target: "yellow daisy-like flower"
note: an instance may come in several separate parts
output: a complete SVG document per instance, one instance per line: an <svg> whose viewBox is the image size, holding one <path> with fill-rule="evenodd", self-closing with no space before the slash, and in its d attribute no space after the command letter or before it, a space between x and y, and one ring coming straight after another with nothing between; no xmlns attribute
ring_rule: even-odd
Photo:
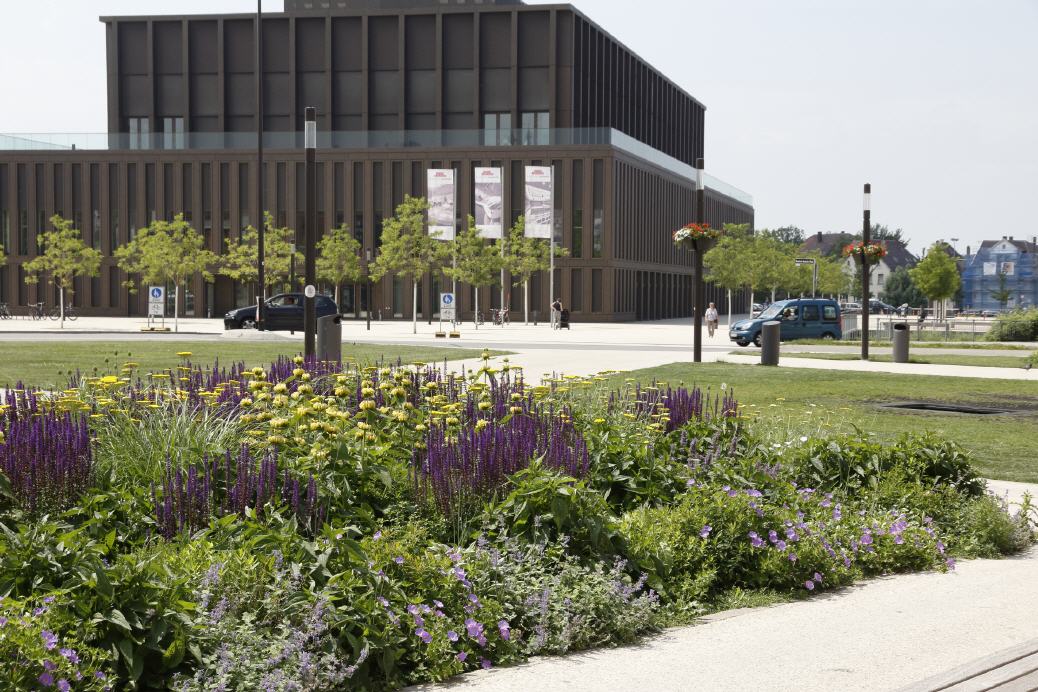
<svg viewBox="0 0 1038 692"><path fill-rule="evenodd" d="M360 410L365 411L372 410L376 408L376 403L371 400L365 400L360 403Z"/></svg>
<svg viewBox="0 0 1038 692"><path fill-rule="evenodd" d="M192 352L188 351L183 351L176 354L178 357L185 358L190 358L193 354Z"/></svg>

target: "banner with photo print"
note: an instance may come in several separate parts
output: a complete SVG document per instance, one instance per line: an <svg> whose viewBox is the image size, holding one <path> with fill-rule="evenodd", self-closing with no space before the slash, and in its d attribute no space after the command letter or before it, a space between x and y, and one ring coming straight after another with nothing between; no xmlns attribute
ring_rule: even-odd
<svg viewBox="0 0 1038 692"><path fill-rule="evenodd" d="M552 168L540 166L525 166L525 235L529 237L551 239L554 225L553 186Z"/></svg>
<svg viewBox="0 0 1038 692"><path fill-rule="evenodd" d="M455 170L451 169L428 169L428 197L429 209L428 213L429 227L429 234L439 240L446 241L452 241L455 237L456 202Z"/></svg>
<svg viewBox="0 0 1038 692"><path fill-rule="evenodd" d="M503 214L503 180L501 168L476 167L474 170L475 218L476 227L480 237L490 239L501 239L504 233Z"/></svg>

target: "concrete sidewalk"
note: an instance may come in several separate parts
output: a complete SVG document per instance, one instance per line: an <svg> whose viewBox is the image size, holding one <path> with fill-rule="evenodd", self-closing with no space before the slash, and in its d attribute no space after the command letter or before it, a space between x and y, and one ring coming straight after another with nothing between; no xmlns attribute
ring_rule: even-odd
<svg viewBox="0 0 1038 692"><path fill-rule="evenodd" d="M1038 370L1025 370L1021 368L1008 368L929 364L899 363L850 360L834 360L796 357L792 358L780 359L780 367L787 368L815 369L862 372L876 372L907 375L924 375L989 379L1000 379L1038 381ZM757 365L760 361L759 355L734 355L726 353L717 356L715 361L745 365Z"/></svg>
<svg viewBox="0 0 1038 692"><path fill-rule="evenodd" d="M456 690L498 692L589 692L623 690L783 691L896 690L1038 637L1038 547L1018 556L1001 560L961 561L954 572L911 574L874 579L846 589L779 606L721 613L696 626L669 630L636 646L592 651L564 657L540 658L516 667L471 673L443 684L417 687L425 691ZM997 494L1009 489L1015 498L1027 490L1038 495L1038 485L992 483L989 487Z"/></svg>

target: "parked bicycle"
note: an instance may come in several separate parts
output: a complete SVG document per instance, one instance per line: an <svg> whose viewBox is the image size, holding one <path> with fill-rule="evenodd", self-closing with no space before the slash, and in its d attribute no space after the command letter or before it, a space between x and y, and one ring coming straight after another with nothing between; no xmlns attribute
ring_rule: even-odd
<svg viewBox="0 0 1038 692"><path fill-rule="evenodd" d="M68 304L65 308L65 319L72 321L78 320L78 312L72 304ZM49 315L50 319L55 320L59 320L61 317L61 311L57 305L50 310Z"/></svg>
<svg viewBox="0 0 1038 692"><path fill-rule="evenodd" d="M493 324L496 326L502 326L510 324L510 320L509 311L504 309L493 309Z"/></svg>
<svg viewBox="0 0 1038 692"><path fill-rule="evenodd" d="M13 316L9 308L7 303L0 303L0 319L13 319Z"/></svg>
<svg viewBox="0 0 1038 692"><path fill-rule="evenodd" d="M474 314L474 322L476 326L480 326L484 324L484 320L483 313L477 310Z"/></svg>
<svg viewBox="0 0 1038 692"><path fill-rule="evenodd" d="M44 319L46 318L45 303L43 302L36 303L31 303L26 306L29 312L29 317L35 321Z"/></svg>

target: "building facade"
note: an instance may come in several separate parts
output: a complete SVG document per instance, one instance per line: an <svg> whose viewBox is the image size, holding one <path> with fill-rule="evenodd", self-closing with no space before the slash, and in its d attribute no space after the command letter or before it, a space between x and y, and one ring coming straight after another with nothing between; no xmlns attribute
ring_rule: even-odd
<svg viewBox="0 0 1038 692"><path fill-rule="evenodd" d="M1038 306L1038 238L1030 241L1016 240L1011 237L1004 237L1000 240L984 241L974 254L968 250L963 262L962 277L962 308L969 310L993 310L1021 308ZM1004 289L1006 294L1000 295Z"/></svg>
<svg viewBox="0 0 1038 692"><path fill-rule="evenodd" d="M546 165L555 171L555 238L570 254L556 264L555 291L577 320L630 320L688 316L691 308L691 256L673 248L669 232L694 218L694 161L703 155L705 107L569 5L527 6L514 1L286 0L285 13L265 14L261 24L263 66L257 71L257 26L254 15L106 17L108 78L108 134L90 137L0 136L0 239L10 259L0 274L0 300L13 305L57 301L46 285L26 286L21 265L37 252L36 239L54 213L73 219L86 241L105 255L101 275L78 285L73 298L86 314L139 315L146 311L146 297L129 293L111 255L138 228L182 212L219 255L243 228L260 219L256 149L257 92L262 83L265 157L262 178L264 205L279 226L293 227L302 238L305 188L301 134L304 107L315 106L318 114L318 231L348 224L363 247L377 256L382 222L407 195L424 196L428 168L453 168L457 172L459 223L474 209L473 168L494 165L503 168L506 223L523 214L523 166ZM412 292L408 281L388 276L376 285L345 292L342 310L359 314L358 307L400 316L410 313ZM214 316L250 300L251 289L221 277L209 284L196 277L183 304L185 315ZM705 217L713 224L753 222L752 198L708 176ZM539 276L531 287L532 308L548 313L548 277ZM419 312L438 304L436 277L426 277L421 286ZM499 291L481 291L484 311L497 306ZM513 310L521 310L522 290L511 288L507 300ZM463 314L473 308L471 289L459 295ZM711 291L710 300L723 304L723 292Z"/></svg>

